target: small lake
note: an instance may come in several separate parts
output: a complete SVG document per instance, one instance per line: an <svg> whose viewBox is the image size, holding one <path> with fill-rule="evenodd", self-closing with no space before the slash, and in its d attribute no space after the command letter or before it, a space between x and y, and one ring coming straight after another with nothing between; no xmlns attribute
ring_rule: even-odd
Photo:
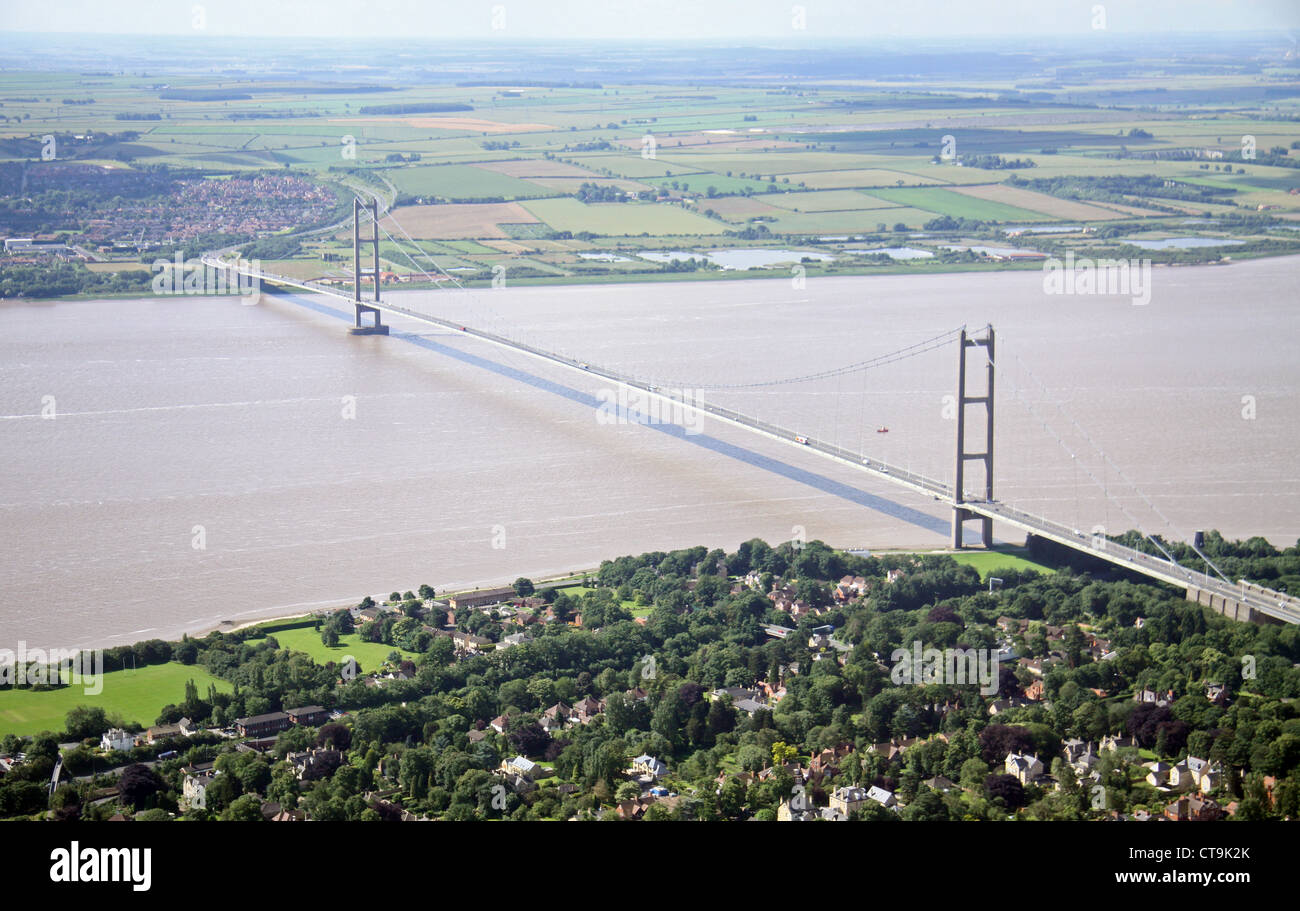
<svg viewBox="0 0 1300 911"><path fill-rule="evenodd" d="M904 260L930 258L935 254L931 251L908 247L888 247L873 249L845 249L845 253L870 254L884 254L895 260Z"/></svg>
<svg viewBox="0 0 1300 911"><path fill-rule="evenodd" d="M581 259L605 262L632 262L631 258L611 253L603 252L598 253L579 253L578 255Z"/></svg>

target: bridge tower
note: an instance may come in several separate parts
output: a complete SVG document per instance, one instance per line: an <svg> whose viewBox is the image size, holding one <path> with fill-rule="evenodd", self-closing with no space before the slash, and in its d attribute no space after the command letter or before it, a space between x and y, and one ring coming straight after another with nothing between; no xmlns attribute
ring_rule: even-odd
<svg viewBox="0 0 1300 911"><path fill-rule="evenodd" d="M355 324L350 333L356 335L389 335L389 327L382 323L380 310L362 303L362 293L361 286L362 270L360 256L361 237L360 232L360 213L363 208L370 212L372 224L373 264L374 303L380 302L380 269L379 244L378 199L365 204L358 198L354 198L353 219L354 289ZM362 319L362 313L373 313L373 325L364 325Z"/></svg>
<svg viewBox="0 0 1300 911"><path fill-rule="evenodd" d="M993 500L994 439L994 401L995 337L993 327L988 325L980 338L969 337L965 329L961 330L959 342L959 363L956 400L956 430L955 475L953 490L952 547L960 550L963 546L963 524L970 519L980 519L982 543L987 548L992 546L992 518L975 515L963 507L965 500L965 464L970 461L983 461L985 474L984 495L985 500ZM985 391L983 395L969 395L967 387L967 349L984 347L987 357ZM985 430L983 452L967 452L966 427L966 409L967 405L982 405Z"/></svg>

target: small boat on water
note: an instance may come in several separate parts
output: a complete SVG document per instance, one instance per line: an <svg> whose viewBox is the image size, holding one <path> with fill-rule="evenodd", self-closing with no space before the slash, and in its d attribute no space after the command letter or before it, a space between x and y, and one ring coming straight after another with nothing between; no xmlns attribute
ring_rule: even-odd
<svg viewBox="0 0 1300 911"><path fill-rule="evenodd" d="M882 426L877 429L876 433L888 433L890 428Z"/></svg>

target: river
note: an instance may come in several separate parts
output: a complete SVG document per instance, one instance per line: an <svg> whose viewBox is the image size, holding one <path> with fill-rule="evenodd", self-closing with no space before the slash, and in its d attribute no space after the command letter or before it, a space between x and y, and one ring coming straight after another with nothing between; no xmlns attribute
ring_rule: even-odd
<svg viewBox="0 0 1300 911"><path fill-rule="evenodd" d="M706 419L697 432L601 421L602 382L415 321L394 319L391 337L352 337L344 302L265 294L255 306L230 297L152 297L135 300L0 303L0 553L0 647L73 648L163 638L430 584L440 591L594 566L605 557L701 544L729 549L755 535L776 542L800 535L847 547L942 547L949 517L942 505L808 453ZM1151 302L1137 306L1127 297L1046 294L1038 271L541 287L390 293L392 300L672 385L749 384L796 377L870 359L962 325L997 328L997 497L1081 529L1132 527L1179 538L1201 527L1291 545L1300 535L1300 359L1295 354L1300 257L1214 266L1153 269ZM836 378L701 393L802 433L952 480L954 344L905 360ZM983 377L971 366L972 392Z"/></svg>

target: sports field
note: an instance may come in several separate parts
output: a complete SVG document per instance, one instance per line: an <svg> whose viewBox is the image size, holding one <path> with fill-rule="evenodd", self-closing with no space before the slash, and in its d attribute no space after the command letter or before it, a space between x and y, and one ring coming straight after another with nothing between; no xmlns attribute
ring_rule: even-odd
<svg viewBox="0 0 1300 911"><path fill-rule="evenodd" d="M186 681L193 680L201 697L205 696L211 683L221 692L233 692L233 685L210 675L202 666L171 663L105 673L102 679L102 691L95 695L87 695L85 687L78 685L43 691L27 689L0 689L0 733L31 734L46 730L58 733L63 730L67 712L78 705L102 707L110 719L115 718L148 726L154 724L161 709L167 704L179 704L184 700Z"/></svg>

